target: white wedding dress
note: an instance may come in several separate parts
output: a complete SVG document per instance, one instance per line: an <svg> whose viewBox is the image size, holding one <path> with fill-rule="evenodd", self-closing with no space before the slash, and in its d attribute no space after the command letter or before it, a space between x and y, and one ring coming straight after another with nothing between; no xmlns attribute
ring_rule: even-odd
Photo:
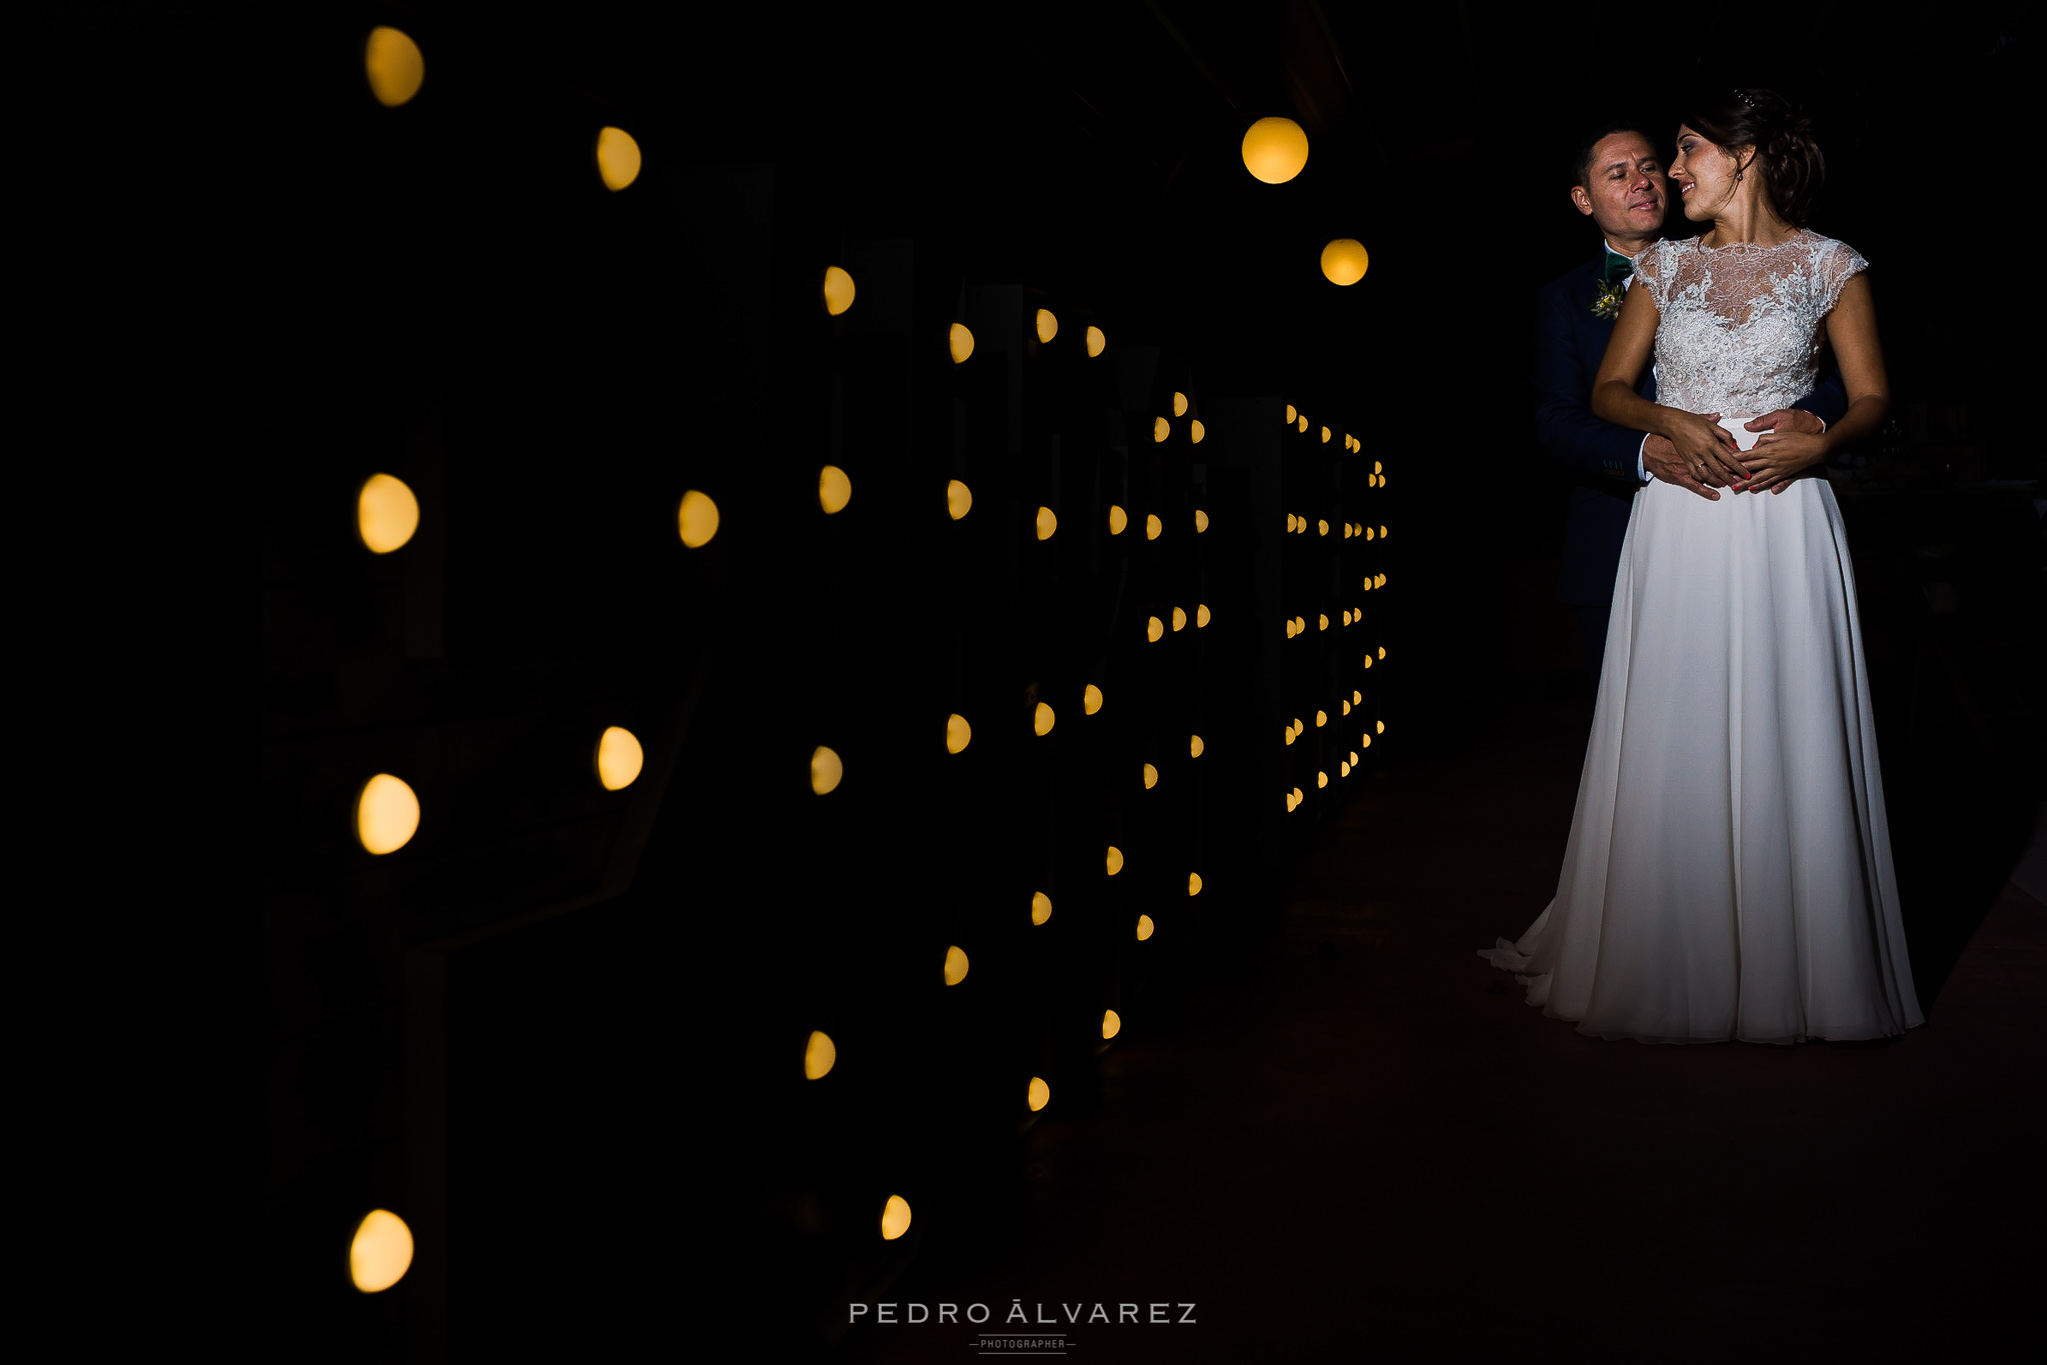
<svg viewBox="0 0 2047 1365"><path fill-rule="evenodd" d="M1837 503L1824 476L1793 479L1781 494L1722 491L1717 502L1657 480L1636 494L1621 556L1595 716L1556 897L1519 940L1479 952L1529 987L1527 1002L1593 1036L1665 1043L1867 1040L1922 1025L1899 910L1849 553ZM1745 449L1757 439L1741 423L1794 402L1814 388L1824 322L1849 277L1868 263L1843 243L1804 231L1775 247L1661 241L1637 258L1635 287L1648 287L1661 315L1655 345L1658 402L1701 414L1717 413Z"/></svg>

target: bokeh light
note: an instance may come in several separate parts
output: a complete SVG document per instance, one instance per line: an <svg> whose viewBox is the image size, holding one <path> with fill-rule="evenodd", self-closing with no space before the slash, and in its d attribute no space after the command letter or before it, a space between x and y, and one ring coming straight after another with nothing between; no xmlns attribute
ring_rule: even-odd
<svg viewBox="0 0 2047 1365"><path fill-rule="evenodd" d="M850 500L851 489L850 480L843 470L833 465L824 465L820 473L818 491L820 504L826 514L834 514L842 510Z"/></svg>
<svg viewBox="0 0 2047 1365"><path fill-rule="evenodd" d="M418 501L410 487L394 476L379 473L371 476L361 487L357 496L357 530L365 546L378 555L389 553L405 545L415 533L421 516Z"/></svg>
<svg viewBox="0 0 2047 1365"><path fill-rule="evenodd" d="M967 515L972 505L972 496L967 484L956 479L949 481L947 488L947 507L950 518L956 521Z"/></svg>
<svg viewBox="0 0 2047 1365"><path fill-rule="evenodd" d="M1160 640L1165 632L1164 626L1159 617L1153 616L1148 618L1147 635L1149 641L1156 642Z"/></svg>
<svg viewBox="0 0 2047 1365"><path fill-rule="evenodd" d="M1181 630L1186 626L1187 616L1185 609L1175 606L1172 613L1172 630L1176 632Z"/></svg>
<svg viewBox="0 0 2047 1365"><path fill-rule="evenodd" d="M607 126L600 130L596 143L595 152L600 175L606 187L616 192L628 187L637 179L642 167L642 154L638 143L631 135L619 128Z"/></svg>
<svg viewBox="0 0 2047 1365"><path fill-rule="evenodd" d="M1127 513L1120 506L1111 504L1108 514L1108 523L1111 536L1119 535L1126 529L1128 522Z"/></svg>
<svg viewBox="0 0 2047 1365"><path fill-rule="evenodd" d="M1037 337L1040 343L1049 343L1057 335L1058 323L1055 315L1048 310L1040 308L1035 313L1035 328Z"/></svg>
<svg viewBox="0 0 2047 1365"><path fill-rule="evenodd" d="M1148 940L1153 934L1155 930L1154 922L1148 914L1140 914L1136 927L1136 936L1139 941Z"/></svg>
<svg viewBox="0 0 2047 1365"><path fill-rule="evenodd" d="M1115 1010L1105 1010L1102 1022L1101 1034L1105 1040L1114 1038L1120 1031L1121 1019Z"/></svg>
<svg viewBox="0 0 2047 1365"><path fill-rule="evenodd" d="M1150 789L1156 786L1158 779L1158 773L1156 767L1146 762L1143 766L1143 784L1146 789Z"/></svg>
<svg viewBox="0 0 2047 1365"><path fill-rule="evenodd" d="M1201 756L1205 747L1202 737L1198 734L1193 734L1190 740L1190 756L1196 758Z"/></svg>
<svg viewBox="0 0 2047 1365"><path fill-rule="evenodd" d="M891 1195L886 1202L881 1219L881 1230L884 1240L894 1240L903 1236L909 1228L912 1218L910 1206L900 1195Z"/></svg>
<svg viewBox="0 0 2047 1365"><path fill-rule="evenodd" d="M680 536L684 544L691 548L700 548L714 538L719 526L719 511L714 501L708 496L696 490L690 490L684 494L677 512Z"/></svg>
<svg viewBox="0 0 2047 1365"><path fill-rule="evenodd" d="M1095 685L1091 683L1086 685L1084 693L1084 714L1093 715L1100 711L1104 703L1104 693Z"/></svg>
<svg viewBox="0 0 2047 1365"><path fill-rule="evenodd" d="M1100 328L1092 325L1086 329L1086 345L1087 353L1090 358L1096 357L1103 353L1106 343L1105 335Z"/></svg>
<svg viewBox="0 0 2047 1365"><path fill-rule="evenodd" d="M1196 509L1194 517L1197 533L1205 532L1211 522L1208 515L1204 509Z"/></svg>
<svg viewBox="0 0 2047 1365"><path fill-rule="evenodd" d="M1155 443L1164 442L1170 434L1170 424L1164 416L1155 417L1153 433Z"/></svg>
<svg viewBox="0 0 2047 1365"><path fill-rule="evenodd" d="M975 342L971 332L964 324L955 323L950 326L948 339L950 356L955 364L964 363L973 353Z"/></svg>
<svg viewBox="0 0 2047 1365"><path fill-rule="evenodd" d="M1197 628L1204 627L1209 624L1212 618L1209 608L1204 604L1199 604L1197 608L1196 620Z"/></svg>
<svg viewBox="0 0 2047 1365"><path fill-rule="evenodd" d="M827 313L833 316L841 315L849 309L854 301L856 290L855 284L850 274L840 267L835 265L826 268L822 284L822 297Z"/></svg>
<svg viewBox="0 0 2047 1365"><path fill-rule="evenodd" d="M1107 848L1105 862L1108 875L1113 876L1118 874L1124 866L1124 856L1120 849L1112 845Z"/></svg>
<svg viewBox="0 0 2047 1365"><path fill-rule="evenodd" d="M403 1219L388 1210L374 1209L361 1220L352 1237L349 1256L351 1279L357 1289L365 1293L380 1292L396 1284L409 1269L414 1253L413 1235Z"/></svg>
<svg viewBox="0 0 2047 1365"><path fill-rule="evenodd" d="M1034 1076L1030 1078L1027 1091L1027 1101L1029 1109L1033 1112L1041 1111L1049 1102L1049 1085L1042 1079Z"/></svg>
<svg viewBox="0 0 2047 1365"><path fill-rule="evenodd" d="M831 1070L836 1060L836 1050L832 1038L820 1031L813 1031L808 1037L805 1048L803 1065L806 1078L812 1080L820 1079Z"/></svg>
<svg viewBox="0 0 2047 1365"><path fill-rule="evenodd" d="M843 776L843 765L838 754L829 747L818 746L811 757L810 774L812 789L817 794L828 794L840 784Z"/></svg>
<svg viewBox="0 0 2047 1365"><path fill-rule="evenodd" d="M1047 703L1039 702L1035 708L1033 720L1035 734L1039 736L1046 736L1052 731L1056 719L1054 711Z"/></svg>
<svg viewBox="0 0 2047 1365"><path fill-rule="evenodd" d="M1172 398L1173 416L1184 416L1188 408L1188 400L1184 392L1174 391Z"/></svg>
<svg viewBox="0 0 2047 1365"><path fill-rule="evenodd" d="M1148 514L1146 520L1146 539L1153 540L1159 538L1163 530L1161 519L1155 514Z"/></svg>
<svg viewBox="0 0 2047 1365"><path fill-rule="evenodd" d="M959 984L967 976L969 968L968 958L962 949L955 945L948 947L943 964L943 979L947 986Z"/></svg>
<svg viewBox="0 0 2047 1365"><path fill-rule="evenodd" d="M1036 538L1041 541L1048 540L1057 531L1057 515L1048 507L1040 506L1037 511L1035 522Z"/></svg>
<svg viewBox="0 0 2047 1365"><path fill-rule="evenodd" d="M971 728L969 722L961 715L954 713L948 717L946 732L946 745L948 753L957 754L963 751L971 742Z"/></svg>
<svg viewBox="0 0 2047 1365"><path fill-rule="evenodd" d="M355 806L355 819L357 835L364 848L372 854L383 855L402 847L414 837L421 819L420 803L412 788L400 778L387 773L379 773L368 780L358 795Z"/></svg>
<svg viewBox="0 0 2047 1365"><path fill-rule="evenodd" d="M374 96L384 107L398 107L410 101L417 93L423 82L423 55L415 40L401 30L385 26L377 26L370 31L365 48L365 71Z"/></svg>
<svg viewBox="0 0 2047 1365"><path fill-rule="evenodd" d="M1031 921L1033 925L1042 925L1048 921L1052 913L1052 902L1044 892L1037 892L1033 894L1031 910Z"/></svg>
<svg viewBox="0 0 2047 1365"><path fill-rule="evenodd" d="M1205 437L1205 425L1198 419L1192 419L1190 423L1190 442L1194 444L1200 444Z"/></svg>
<svg viewBox="0 0 2047 1365"><path fill-rule="evenodd" d="M619 790L631 784L641 773L644 760L643 748L636 736L622 727L612 726L602 732L596 749L596 766L601 784L607 790Z"/></svg>

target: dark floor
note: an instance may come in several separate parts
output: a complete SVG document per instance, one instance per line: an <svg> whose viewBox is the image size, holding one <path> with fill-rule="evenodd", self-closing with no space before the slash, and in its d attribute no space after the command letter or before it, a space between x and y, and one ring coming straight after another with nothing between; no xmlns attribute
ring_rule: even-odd
<svg viewBox="0 0 2047 1365"><path fill-rule="evenodd" d="M1498 936L1517 937L1550 898L1583 752L1565 736L1369 782L1290 894L1283 936L1259 989L1169 1040L1136 1039L1108 1053L1106 1100L1098 1117L1047 1116L1023 1137L1036 1224L1007 1239L1014 1251L978 1265L921 1256L880 1296L899 1305L987 1304L986 1323L861 1324L839 1344L847 1360L952 1361L975 1355L979 1333L1026 1330L1012 1302L1075 1357L1093 1360L1361 1359L1487 1361L1982 1360L1997 1335L2016 1330L2038 1276L2042 1056L2047 990L2043 905L2009 882L1957 910L1923 889L1916 897L1929 944L1948 934L1959 949L1918 966L1930 1023L1886 1044L1660 1047L1590 1039L1524 1005L1522 990L1475 955ZM1098 1302L1114 1318L1121 1304L1170 1304L1171 1325L1088 1323Z"/></svg>

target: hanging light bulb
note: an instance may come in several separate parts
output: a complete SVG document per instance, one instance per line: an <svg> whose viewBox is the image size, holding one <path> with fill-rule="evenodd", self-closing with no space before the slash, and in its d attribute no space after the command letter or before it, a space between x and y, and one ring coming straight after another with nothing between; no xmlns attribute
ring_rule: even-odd
<svg viewBox="0 0 2047 1365"><path fill-rule="evenodd" d="M1036 334L1040 343L1049 343L1056 335L1058 328L1057 318L1048 310L1043 308L1036 310L1035 319Z"/></svg>
<svg viewBox="0 0 2047 1365"><path fill-rule="evenodd" d="M1155 443L1165 442L1170 433L1170 424L1164 416L1155 418L1153 432Z"/></svg>
<svg viewBox="0 0 2047 1365"><path fill-rule="evenodd" d="M900 1195L890 1195L886 1203L881 1219L881 1230L884 1240L895 1240L904 1235L910 1226L912 1215L909 1204Z"/></svg>
<svg viewBox="0 0 2047 1365"><path fill-rule="evenodd" d="M1196 758L1201 756L1205 747L1201 735L1193 734L1190 740L1190 756Z"/></svg>
<svg viewBox="0 0 2047 1365"><path fill-rule="evenodd" d="M1030 1078L1027 1090L1027 1103L1030 1111L1035 1112L1043 1110L1049 1102L1050 1091L1047 1083L1042 1079L1034 1076Z"/></svg>
<svg viewBox="0 0 2047 1365"><path fill-rule="evenodd" d="M1105 859L1107 875L1112 876L1117 875L1122 869L1124 865L1124 854L1114 846L1108 846Z"/></svg>
<svg viewBox="0 0 2047 1365"><path fill-rule="evenodd" d="M1177 606L1173 608L1172 621L1172 628L1176 633L1185 627L1187 620L1187 616L1184 610Z"/></svg>
<svg viewBox="0 0 2047 1365"><path fill-rule="evenodd" d="M1198 873L1190 873L1188 884L1188 893L1190 897L1199 894L1202 889L1202 879Z"/></svg>
<svg viewBox="0 0 2047 1365"><path fill-rule="evenodd" d="M359 791L355 803L355 823L358 840L367 851L375 855L388 854L405 845L417 831L421 816L419 801L411 786L393 774L381 773L369 779Z"/></svg>
<svg viewBox="0 0 2047 1365"><path fill-rule="evenodd" d="M641 743L630 731L613 725L602 732L596 748L595 763L601 786L608 791L620 790L632 783L642 771L644 757Z"/></svg>
<svg viewBox="0 0 2047 1365"><path fill-rule="evenodd" d="M1157 616L1148 617L1147 636L1149 641L1156 642L1160 640L1165 632L1163 624Z"/></svg>
<svg viewBox="0 0 2047 1365"><path fill-rule="evenodd" d="M975 342L971 332L964 324L955 323L950 326L948 339L951 358L955 364L965 362L973 353Z"/></svg>
<svg viewBox="0 0 2047 1365"><path fill-rule="evenodd" d="M1332 438L1332 429L1325 425L1321 427L1320 443L1328 443Z"/></svg>
<svg viewBox="0 0 2047 1365"><path fill-rule="evenodd" d="M1349 286L1362 279L1368 268L1369 256L1362 244L1354 239L1343 238L1330 241L1322 251L1320 262L1322 271L1331 282L1340 286Z"/></svg>
<svg viewBox="0 0 2047 1365"><path fill-rule="evenodd" d="M1092 715L1100 711L1104 703L1104 693L1095 685L1091 683L1086 685L1084 693L1084 714Z"/></svg>
<svg viewBox="0 0 2047 1365"><path fill-rule="evenodd" d="M1286 407L1285 425L1291 426L1295 423L1297 415L1296 410L1293 405L1289 404Z"/></svg>
<svg viewBox="0 0 2047 1365"><path fill-rule="evenodd" d="M397 1215L387 1210L375 1209L365 1216L357 1226L350 1245L350 1272L353 1285L362 1293L377 1293L389 1288L404 1277L413 1260L414 1240L408 1225Z"/></svg>
<svg viewBox="0 0 2047 1365"><path fill-rule="evenodd" d="M1209 517L1205 510L1196 509L1194 517L1197 533L1205 532L1209 525Z"/></svg>
<svg viewBox="0 0 2047 1365"><path fill-rule="evenodd" d="M1119 535L1126 529L1128 522L1128 517L1125 511L1120 506L1111 504L1107 517L1111 536Z"/></svg>
<svg viewBox="0 0 2047 1365"><path fill-rule="evenodd" d="M1154 923L1147 914L1140 914L1136 928L1136 936L1139 941L1149 940L1154 931Z"/></svg>
<svg viewBox="0 0 2047 1365"><path fill-rule="evenodd" d="M947 508L950 519L957 521L969 513L972 503L972 496L968 486L963 482L957 479L949 481L947 488Z"/></svg>
<svg viewBox="0 0 2047 1365"><path fill-rule="evenodd" d="M971 728L969 722L961 715L954 713L948 717L946 733L946 745L948 753L957 754L963 751L971 742Z"/></svg>
<svg viewBox="0 0 2047 1365"><path fill-rule="evenodd" d="M1035 708L1033 720L1035 734L1041 737L1050 734L1056 721L1053 709L1047 704L1040 701Z"/></svg>
<svg viewBox="0 0 2047 1365"><path fill-rule="evenodd" d="M637 178L642 168L642 155L637 141L623 129L607 126L600 130L595 145L595 156L602 181L610 190L619 191L629 187Z"/></svg>
<svg viewBox="0 0 2047 1365"><path fill-rule="evenodd" d="M1057 515L1048 507L1041 506L1037 511L1035 522L1036 538L1040 541L1048 540L1057 531Z"/></svg>
<svg viewBox="0 0 2047 1365"><path fill-rule="evenodd" d="M834 750L820 745L814 752L810 764L811 784L814 792L821 795L831 793L840 783L843 776L843 764Z"/></svg>
<svg viewBox="0 0 2047 1365"><path fill-rule="evenodd" d="M1048 921L1052 913L1052 902L1044 892L1037 892L1033 894L1031 910L1031 921L1034 926L1042 925Z"/></svg>
<svg viewBox="0 0 2047 1365"><path fill-rule="evenodd" d="M1185 414L1188 407L1188 400L1184 393L1175 390L1172 399L1173 415L1177 417Z"/></svg>
<svg viewBox="0 0 2047 1365"><path fill-rule="evenodd" d="M1190 443L1195 444L1201 443L1205 436L1205 425L1198 419L1192 419L1190 423Z"/></svg>
<svg viewBox="0 0 2047 1365"><path fill-rule="evenodd" d="M387 554L405 545L415 533L420 517L419 504L411 488L394 476L378 473L366 480L357 493L357 531L364 545L374 554Z"/></svg>
<svg viewBox="0 0 2047 1365"><path fill-rule="evenodd" d="M696 490L690 490L683 495L678 510L679 537L688 548L699 548L715 537L719 524L719 513L716 504L710 497Z"/></svg>
<svg viewBox="0 0 2047 1365"><path fill-rule="evenodd" d="M1159 517L1155 514L1148 514L1146 521L1146 539L1155 541L1162 533L1163 526Z"/></svg>
<svg viewBox="0 0 2047 1365"><path fill-rule="evenodd" d="M1241 152L1246 168L1256 179L1269 184L1287 183L1301 172L1309 155L1308 139L1298 123L1286 117L1272 116L1256 120L1245 133L1241 146Z"/></svg>
<svg viewBox="0 0 2047 1365"><path fill-rule="evenodd" d="M968 975L969 963L967 955L958 946L949 946L946 952L943 967L943 979L947 986L959 984Z"/></svg>
<svg viewBox="0 0 2047 1365"><path fill-rule="evenodd" d="M1104 1040L1113 1039L1120 1031L1121 1023L1120 1018L1114 1009L1105 1010L1102 1022L1101 1033Z"/></svg>
<svg viewBox="0 0 2047 1365"><path fill-rule="evenodd" d="M1199 604L1197 608L1196 622L1197 628L1204 627L1211 621L1210 609L1204 604Z"/></svg>
<svg viewBox="0 0 2047 1365"><path fill-rule="evenodd" d="M1143 767L1142 777L1144 788L1148 790L1156 786L1158 779L1157 767L1147 762Z"/></svg>
<svg viewBox="0 0 2047 1365"><path fill-rule="evenodd" d="M1099 327L1090 325L1086 330L1086 345L1087 353L1090 358L1096 357L1104 352L1106 345L1105 335Z"/></svg>
<svg viewBox="0 0 2047 1365"><path fill-rule="evenodd" d="M834 514L844 509L850 499L851 489L850 480L843 470L833 465L826 465L821 470L818 489L819 503L826 514Z"/></svg>

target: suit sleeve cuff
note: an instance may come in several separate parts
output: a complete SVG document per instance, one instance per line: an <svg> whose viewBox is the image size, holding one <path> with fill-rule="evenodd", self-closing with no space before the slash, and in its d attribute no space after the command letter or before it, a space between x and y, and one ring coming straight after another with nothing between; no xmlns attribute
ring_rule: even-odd
<svg viewBox="0 0 2047 1365"><path fill-rule="evenodd" d="M1637 476L1639 482L1647 482L1649 478L1646 472L1645 456L1646 444L1650 433L1645 433L1638 448Z"/></svg>

